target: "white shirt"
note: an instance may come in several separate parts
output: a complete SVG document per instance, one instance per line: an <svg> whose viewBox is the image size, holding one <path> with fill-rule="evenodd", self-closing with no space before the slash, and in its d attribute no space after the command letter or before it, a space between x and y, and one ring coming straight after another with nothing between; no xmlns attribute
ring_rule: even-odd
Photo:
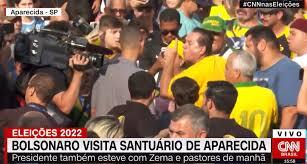
<svg viewBox="0 0 307 164"><path fill-rule="evenodd" d="M302 68L305 67L307 67L307 53L301 56L298 56L294 58L293 57L293 61L300 65Z"/></svg>

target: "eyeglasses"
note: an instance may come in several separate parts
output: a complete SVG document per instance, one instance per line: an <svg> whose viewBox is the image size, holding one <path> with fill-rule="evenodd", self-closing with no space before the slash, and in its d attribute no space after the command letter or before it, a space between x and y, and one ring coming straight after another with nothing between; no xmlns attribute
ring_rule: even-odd
<svg viewBox="0 0 307 164"><path fill-rule="evenodd" d="M124 9L110 9L111 14L112 13L116 13L125 14L127 11Z"/></svg>
<svg viewBox="0 0 307 164"><path fill-rule="evenodd" d="M270 16L277 13L276 11L267 12L263 12L259 11L258 14L259 18L261 16L265 17Z"/></svg>
<svg viewBox="0 0 307 164"><path fill-rule="evenodd" d="M176 35L177 37L178 33L178 30L177 29L175 30L165 30L161 31L161 34L165 36L169 34L170 32L172 35Z"/></svg>

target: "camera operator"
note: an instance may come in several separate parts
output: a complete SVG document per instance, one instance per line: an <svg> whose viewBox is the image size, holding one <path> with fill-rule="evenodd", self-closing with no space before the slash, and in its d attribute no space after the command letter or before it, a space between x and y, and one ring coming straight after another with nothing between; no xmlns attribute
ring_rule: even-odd
<svg viewBox="0 0 307 164"><path fill-rule="evenodd" d="M88 64L89 60L89 59L84 56L80 54L75 54L70 58L69 62L69 66L73 69L73 73L72 78L70 83L67 88L65 82L67 79L64 73L60 71L55 68L49 67L40 68L35 71L36 73L43 72L47 73L54 77L57 81L56 86L56 93L52 100L52 101L63 113L68 114L69 114L75 104L76 101L79 95L80 88L81 84L81 80L84 72L76 68L76 65L82 65L84 66Z"/></svg>
<svg viewBox="0 0 307 164"><path fill-rule="evenodd" d="M17 85L22 94L26 86L28 79L30 79L32 75L39 73L47 73L55 79L56 83L55 95L52 100L52 102L48 107L48 113L55 118L58 124L64 125L68 125L70 122L63 113L67 115L70 113L78 98L84 69L81 67L85 67L89 63L89 59L83 55L79 52L72 54L69 60L69 68L66 70L61 70L54 67L47 66L43 67L38 67L30 65L23 64L23 72L19 76L17 81ZM67 32L73 29L71 27L66 21L61 21L59 22L53 22L47 26L47 28L59 31ZM21 49L17 50L16 45L15 50L15 59L18 60L20 55L24 52ZM72 77L70 78L65 74L70 71L72 72Z"/></svg>

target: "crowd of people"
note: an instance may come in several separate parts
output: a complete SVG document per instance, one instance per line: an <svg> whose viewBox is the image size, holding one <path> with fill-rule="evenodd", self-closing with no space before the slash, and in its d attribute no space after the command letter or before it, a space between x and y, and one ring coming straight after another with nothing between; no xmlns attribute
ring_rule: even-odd
<svg viewBox="0 0 307 164"><path fill-rule="evenodd" d="M271 137L273 129L283 128L292 129L307 129L307 21L306 8L293 9L277 8L239 8L239 0L77 0L16 0L12 1L0 0L1 14L8 7L25 8L56 7L61 8L62 16L38 17L10 17L0 14L0 24L11 24L14 28L12 32L1 32L0 71L0 123L1 129L8 127L37 128L76 127L87 127L88 137L113 138L125 137L134 138L152 137L169 138L262 138ZM59 69L52 65L40 66L21 60L31 52L21 37L47 28L63 32L68 32L87 39L89 43L112 50L113 54L109 55L103 54L103 66L94 68L87 53L75 50L68 56L66 69ZM82 30L73 25L73 19L81 17L92 29L90 33L84 34Z"/></svg>

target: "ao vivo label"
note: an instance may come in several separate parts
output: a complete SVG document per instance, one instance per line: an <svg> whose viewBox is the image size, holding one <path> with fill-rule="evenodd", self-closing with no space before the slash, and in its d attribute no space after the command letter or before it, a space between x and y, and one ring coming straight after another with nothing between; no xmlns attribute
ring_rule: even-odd
<svg viewBox="0 0 307 164"><path fill-rule="evenodd" d="M305 143L306 133L304 129L281 129L275 130L274 128L273 132L272 145L272 155L273 159L305 159Z"/></svg>

